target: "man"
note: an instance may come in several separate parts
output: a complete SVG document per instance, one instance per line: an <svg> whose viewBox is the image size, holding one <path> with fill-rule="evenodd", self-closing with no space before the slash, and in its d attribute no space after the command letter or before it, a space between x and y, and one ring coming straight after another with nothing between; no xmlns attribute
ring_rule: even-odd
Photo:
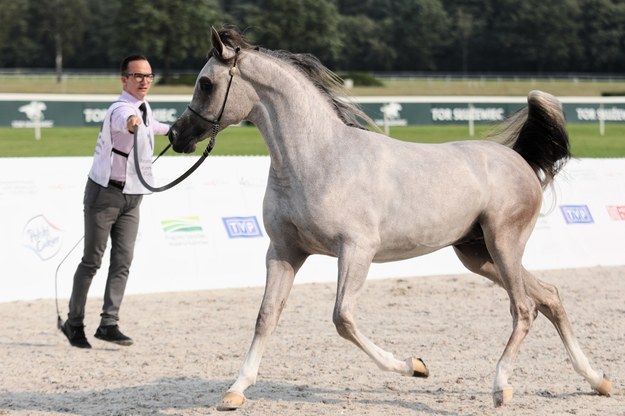
<svg viewBox="0 0 625 416"><path fill-rule="evenodd" d="M118 325L120 309L132 261L139 223L139 210L143 195L150 192L140 184L135 170L133 154L134 130L143 124L148 137L140 137L150 142L137 145L141 160L149 160L153 154L153 139L155 134L167 134L169 126L155 120L149 105L145 99L154 78L151 66L146 57L139 55L125 57L121 65L122 95L109 108L98 137L92 167L89 173L84 195L84 222L85 232L83 257L75 272L67 322L61 323L61 330L72 346L80 348L92 348L84 333L85 308L88 292L94 276L100 267L109 236L111 240L110 265L106 283L100 323L94 336L101 340L127 346L133 343L132 339L121 332ZM142 176L151 175L149 164L142 164L142 171L149 170Z"/></svg>

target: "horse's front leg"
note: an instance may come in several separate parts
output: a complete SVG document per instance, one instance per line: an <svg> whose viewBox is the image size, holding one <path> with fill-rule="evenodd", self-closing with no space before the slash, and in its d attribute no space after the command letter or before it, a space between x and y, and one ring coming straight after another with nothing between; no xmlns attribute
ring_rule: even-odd
<svg viewBox="0 0 625 416"><path fill-rule="evenodd" d="M381 370L396 372L404 375L418 377L428 377L429 371L420 358L410 357L405 360L397 360L392 353L384 350L372 342L358 330L352 313L358 296L365 282L373 256L372 252L363 249L352 245L345 245L339 256L339 265L337 294L333 317L333 321L339 334L344 338L352 342L366 353L376 364Z"/></svg>
<svg viewBox="0 0 625 416"><path fill-rule="evenodd" d="M306 258L302 253L296 253L291 250L283 250L279 255L272 242L268 250L266 261L267 270L266 285L264 295L256 323L254 336L251 345L237 379L227 392L218 406L217 410L234 410L243 405L245 401L244 391L251 385L255 384L261 360L269 337L275 330L293 284L294 277Z"/></svg>

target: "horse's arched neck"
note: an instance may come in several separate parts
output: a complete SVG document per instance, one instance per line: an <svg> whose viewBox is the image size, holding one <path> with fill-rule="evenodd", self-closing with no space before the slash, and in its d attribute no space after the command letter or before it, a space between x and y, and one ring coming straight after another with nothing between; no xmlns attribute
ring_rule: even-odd
<svg viewBox="0 0 625 416"><path fill-rule="evenodd" d="M318 149L326 148L323 142L332 140L330 132L337 123L343 124L326 98L308 79L295 68L285 68L283 63L269 57L264 57L253 70L254 78L252 83L260 100L250 114L250 120L260 131L268 147L273 164L282 165L296 159L316 158Z"/></svg>

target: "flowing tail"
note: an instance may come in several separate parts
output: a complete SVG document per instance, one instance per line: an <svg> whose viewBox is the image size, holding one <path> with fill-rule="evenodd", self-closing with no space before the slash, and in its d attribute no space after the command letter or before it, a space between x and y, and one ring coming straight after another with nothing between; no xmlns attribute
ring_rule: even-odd
<svg viewBox="0 0 625 416"><path fill-rule="evenodd" d="M528 94L528 106L510 117L502 129L495 134L500 137L505 137L503 143L519 153L533 169L540 180L542 188L546 188L571 157L570 146L566 129L566 122L560 101L552 95L535 89Z"/></svg>

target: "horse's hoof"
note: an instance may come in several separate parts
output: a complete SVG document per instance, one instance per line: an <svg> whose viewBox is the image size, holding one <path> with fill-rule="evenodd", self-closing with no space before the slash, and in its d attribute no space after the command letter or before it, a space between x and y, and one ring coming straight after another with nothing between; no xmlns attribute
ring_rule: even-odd
<svg viewBox="0 0 625 416"><path fill-rule="evenodd" d="M599 384L598 386L594 387L594 390L601 395L606 396L610 396L610 394L612 387L611 381L604 375L604 376L602 380Z"/></svg>
<svg viewBox="0 0 625 416"><path fill-rule="evenodd" d="M502 406L509 402L512 398L513 394L513 389L511 388L504 388L504 389L497 391L493 392L494 406L497 408Z"/></svg>
<svg viewBox="0 0 625 416"><path fill-rule="evenodd" d="M246 400L244 395L240 393L233 391L228 391L224 396L221 403L217 407L217 411L230 411L235 410L239 408L244 404Z"/></svg>
<svg viewBox="0 0 625 416"><path fill-rule="evenodd" d="M419 358L411 357L406 360L408 366L413 369L412 377L427 378L429 375L429 371L424 362Z"/></svg>

